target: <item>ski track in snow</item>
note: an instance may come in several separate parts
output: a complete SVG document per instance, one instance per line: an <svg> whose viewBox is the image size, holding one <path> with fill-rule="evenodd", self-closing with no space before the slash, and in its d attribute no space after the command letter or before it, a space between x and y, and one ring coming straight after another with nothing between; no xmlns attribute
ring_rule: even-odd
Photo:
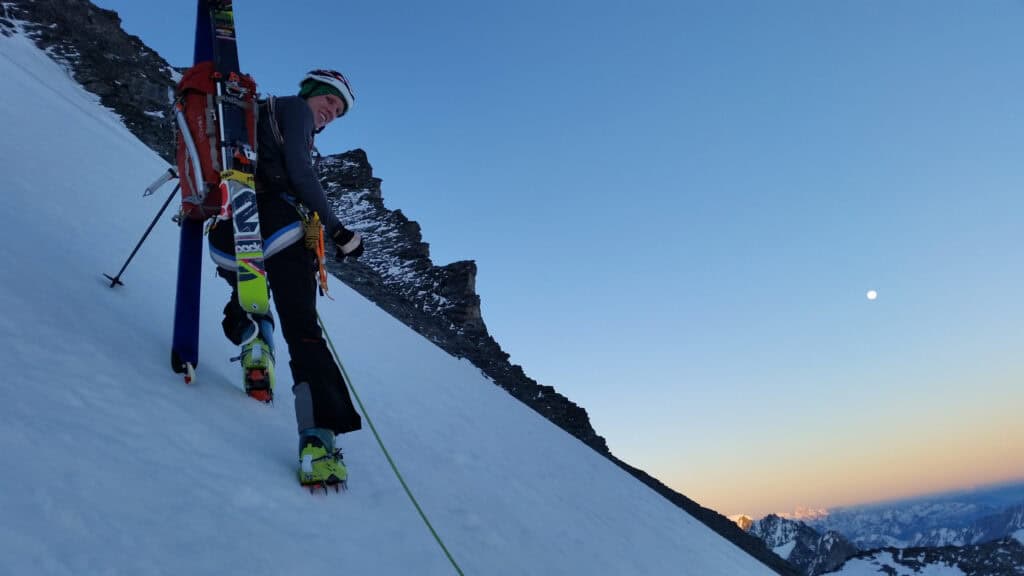
<svg viewBox="0 0 1024 576"><path fill-rule="evenodd" d="M125 286L110 290L100 273L115 274L172 187L144 199L140 193L167 166L25 37L0 38L0 77L4 78L0 156L7 221L0 229L0 257L5 264L0 282L0 339L3 343L0 415L0 574L69 575L92 574L450 574L455 573L407 499L367 427L340 439L351 473L349 493L312 496L298 487L295 475L297 444L285 345L279 341L277 405L265 406L244 397L236 364L227 360L238 352L220 334L219 317L229 290L204 260L200 365L197 381L188 387L168 369L178 233L166 214L123 276ZM765 567L489 382L468 362L452 358L335 280L335 301L320 299L323 318L379 431L433 523L466 574L659 574L715 576L772 574Z"/></svg>

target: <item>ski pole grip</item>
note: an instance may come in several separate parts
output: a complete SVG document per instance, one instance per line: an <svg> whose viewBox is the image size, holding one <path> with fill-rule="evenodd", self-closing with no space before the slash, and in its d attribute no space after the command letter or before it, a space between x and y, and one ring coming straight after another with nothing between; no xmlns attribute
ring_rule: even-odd
<svg viewBox="0 0 1024 576"><path fill-rule="evenodd" d="M146 188L143 197L148 196L154 193L167 182L172 179L178 177L175 168L168 168L168 170Z"/></svg>

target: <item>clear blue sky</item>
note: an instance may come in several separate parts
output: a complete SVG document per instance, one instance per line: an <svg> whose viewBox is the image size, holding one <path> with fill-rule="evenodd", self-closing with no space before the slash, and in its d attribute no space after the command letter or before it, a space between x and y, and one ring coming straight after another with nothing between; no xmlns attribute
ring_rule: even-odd
<svg viewBox="0 0 1024 576"><path fill-rule="evenodd" d="M1008 0L977 2L936 0L628 2L282 2L236 1L242 65L268 93L292 93L304 69L332 66L347 73L357 93L356 108L317 140L324 154L364 147L383 185L385 203L420 222L436 263L476 259L485 320L494 336L528 374L582 404L617 455L721 513L763 513L805 506L831 506L1024 476L1023 371L1022 237L1024 134L1024 2ZM190 64L195 2L144 3L131 0L99 0L98 5L121 12L125 27L176 65Z"/></svg>

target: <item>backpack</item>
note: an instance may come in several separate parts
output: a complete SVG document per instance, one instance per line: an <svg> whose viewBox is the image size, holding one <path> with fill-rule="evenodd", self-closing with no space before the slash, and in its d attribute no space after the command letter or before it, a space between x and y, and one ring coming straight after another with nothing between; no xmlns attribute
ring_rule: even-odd
<svg viewBox="0 0 1024 576"><path fill-rule="evenodd" d="M226 168L222 164L220 113L222 102L230 102L241 106L244 111L250 149L256 151L256 83L250 76L232 73L224 84L224 95L217 95L217 82L222 78L211 60L194 65L184 73L176 88L175 112L178 128L176 138L176 159L182 194L181 217L202 221L214 217L221 219L230 218L230 200L221 185L220 172Z"/></svg>

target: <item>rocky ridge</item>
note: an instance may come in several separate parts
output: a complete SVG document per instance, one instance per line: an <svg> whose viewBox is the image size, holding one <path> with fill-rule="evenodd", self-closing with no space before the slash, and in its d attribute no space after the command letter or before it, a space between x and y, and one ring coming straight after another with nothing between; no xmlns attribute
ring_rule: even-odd
<svg viewBox="0 0 1024 576"><path fill-rule="evenodd" d="M167 62L138 38L122 31L120 18L116 12L100 8L85 0L45 1L10 0L0 3L0 33L7 35L20 31L29 37L54 60L63 65L84 88L99 97L101 103L119 114L128 128L144 143L166 159L173 159L174 147L173 135L174 124L171 106L176 73Z"/></svg>

